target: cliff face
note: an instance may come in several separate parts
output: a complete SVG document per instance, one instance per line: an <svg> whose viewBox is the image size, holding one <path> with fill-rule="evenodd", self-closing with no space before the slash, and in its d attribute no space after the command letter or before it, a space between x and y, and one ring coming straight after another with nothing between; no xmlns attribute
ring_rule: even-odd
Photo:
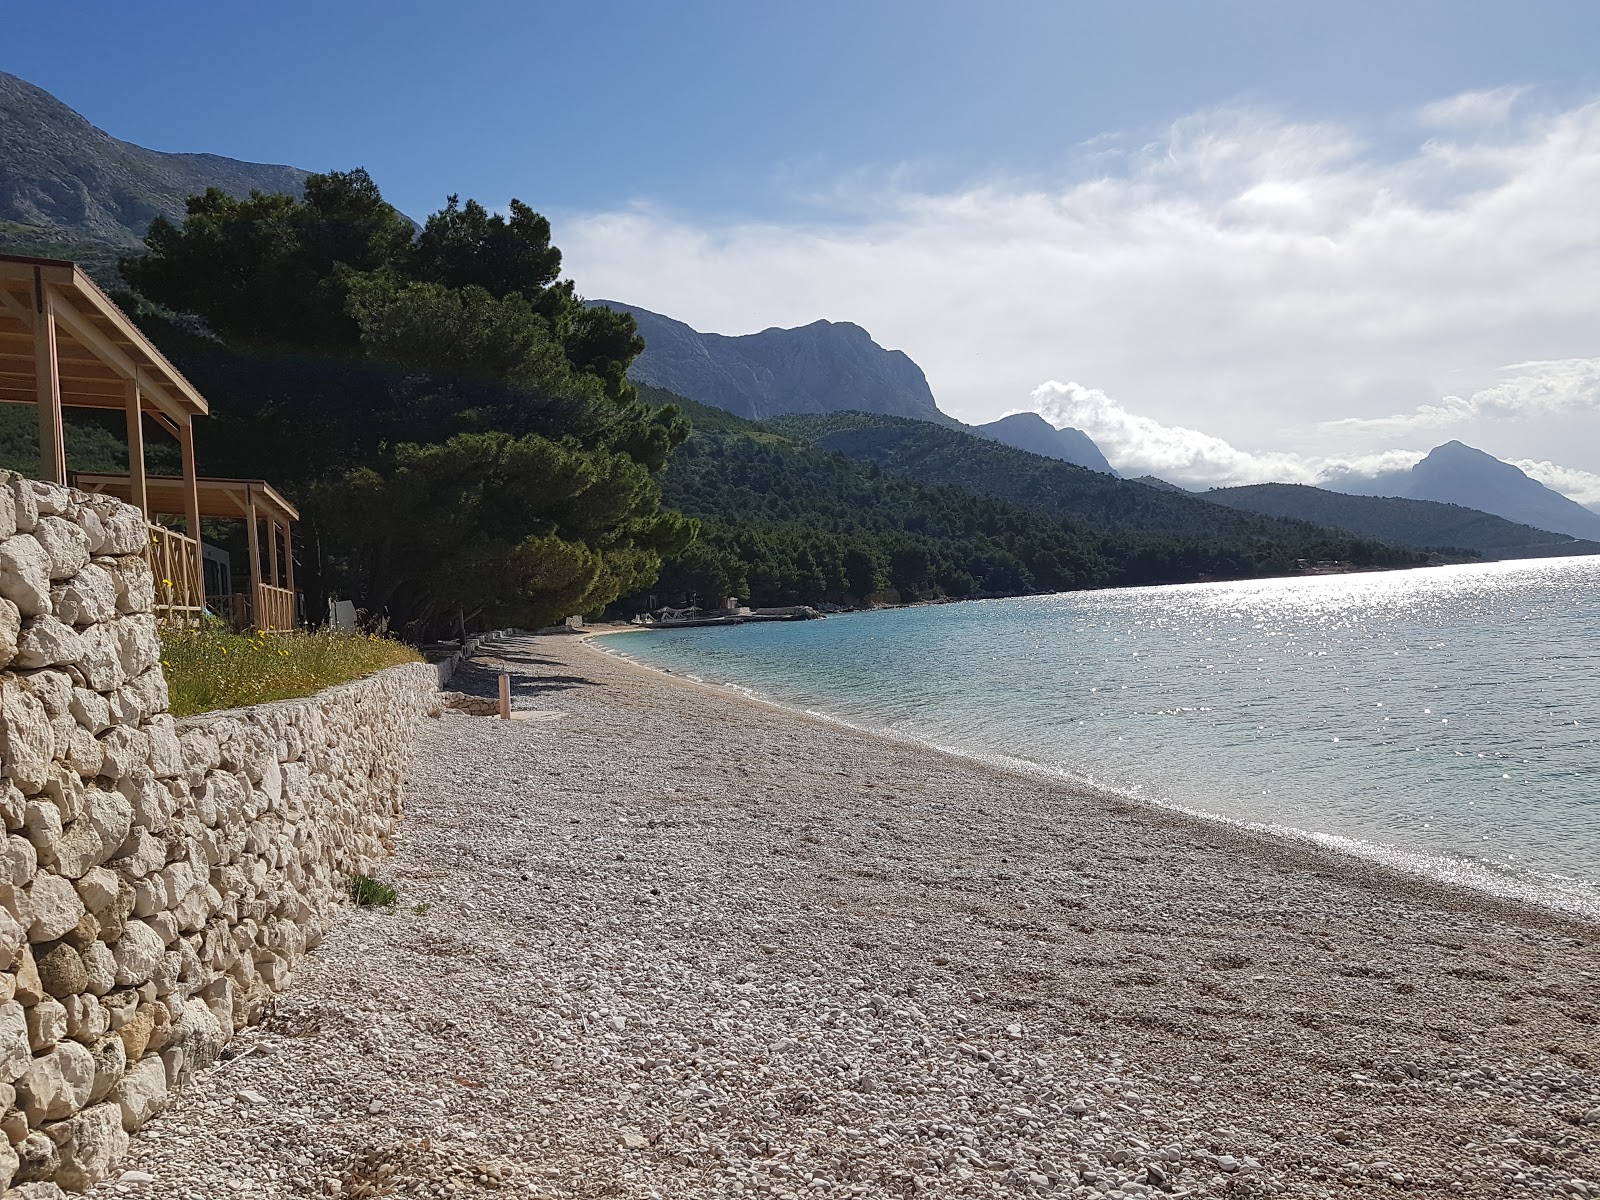
<svg viewBox="0 0 1600 1200"><path fill-rule="evenodd" d="M209 154L173 154L154 151L112 137L47 92L15 76L0 71L0 221L74 235L84 240L131 246L138 244L151 219L158 214L181 218L186 197L214 186L240 197L253 190L299 194L307 172L288 166L257 164Z"/></svg>
<svg viewBox="0 0 1600 1200"><path fill-rule="evenodd" d="M909 417L950 426L957 423L938 409L922 370L903 352L882 348L859 325L822 321L791 329L773 328L740 337L701 333L684 323L638 307L613 301L596 301L600 305L633 314L647 347L629 372L635 380L755 420L783 414L862 411Z"/></svg>

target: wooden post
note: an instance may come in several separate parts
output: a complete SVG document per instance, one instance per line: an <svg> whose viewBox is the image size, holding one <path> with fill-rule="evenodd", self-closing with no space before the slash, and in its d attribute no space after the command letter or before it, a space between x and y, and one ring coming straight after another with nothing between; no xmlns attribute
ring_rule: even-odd
<svg viewBox="0 0 1600 1200"><path fill-rule="evenodd" d="M500 717L504 720L511 720L510 695L510 683L509 674L502 671L499 675L499 699Z"/></svg>
<svg viewBox="0 0 1600 1200"><path fill-rule="evenodd" d="M247 519L251 582L252 621L256 629L264 628L262 620L261 564L259 540L257 526L257 511L253 488L247 485Z"/></svg>
<svg viewBox="0 0 1600 1200"><path fill-rule="evenodd" d="M126 382L127 430L129 452L130 502L142 512L148 522L150 518L147 491L140 387L136 376Z"/></svg>
<svg viewBox="0 0 1600 1200"><path fill-rule="evenodd" d="M287 521L283 524L284 542L284 557L286 573L286 588L293 594L295 590L295 581L292 536L292 523Z"/></svg>
<svg viewBox="0 0 1600 1200"><path fill-rule="evenodd" d="M205 602L204 591L204 560L202 548L192 417L186 416L179 428L186 517L189 535L194 539L194 564L195 576L200 593L197 602L202 608Z"/></svg>
<svg viewBox="0 0 1600 1200"><path fill-rule="evenodd" d="M40 435L41 477L44 481L65 485L67 481L55 313L50 293L36 272L36 304L37 314L34 331L36 397Z"/></svg>
<svg viewBox="0 0 1600 1200"><path fill-rule="evenodd" d="M267 577L264 581L274 587L281 587L281 580L278 553L277 521L269 515L267 522Z"/></svg>

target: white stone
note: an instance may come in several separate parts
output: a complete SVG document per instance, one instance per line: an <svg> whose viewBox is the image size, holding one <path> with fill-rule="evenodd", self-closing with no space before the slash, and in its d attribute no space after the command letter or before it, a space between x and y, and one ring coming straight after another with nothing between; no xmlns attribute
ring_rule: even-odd
<svg viewBox="0 0 1600 1200"><path fill-rule="evenodd" d="M14 677L2 677L0 681L0 762L6 775L27 795L42 789L49 777L49 769L54 753L54 742L48 716L43 705L22 682Z"/></svg>
<svg viewBox="0 0 1600 1200"><path fill-rule="evenodd" d="M102 624L89 627L82 634L83 649L76 665L88 687L100 693L109 692L122 685L126 677L122 669L117 636L112 625Z"/></svg>
<svg viewBox="0 0 1600 1200"><path fill-rule="evenodd" d="M129 1069L113 1091L112 1098L118 1105L124 1130L135 1131L163 1109L167 1103L168 1092L165 1068L159 1056L149 1055Z"/></svg>
<svg viewBox="0 0 1600 1200"><path fill-rule="evenodd" d="M0 595L14 604L23 616L35 616L50 611L50 558L37 540L28 534L18 534L0 541Z"/></svg>
<svg viewBox="0 0 1600 1200"><path fill-rule="evenodd" d="M117 1104L103 1103L89 1108L50 1130L61 1154L61 1165L56 1175L56 1182L70 1190L84 1191L106 1176L127 1151L129 1136L123 1128L120 1108Z"/></svg>
<svg viewBox="0 0 1600 1200"><path fill-rule="evenodd" d="M108 569L98 564L90 563L82 568L74 577L51 590L56 616L65 623L79 627L112 621L117 613L117 580Z"/></svg>
<svg viewBox="0 0 1600 1200"><path fill-rule="evenodd" d="M149 616L129 616L120 619L111 626L116 634L119 658L124 674L128 679L134 679L159 664L161 649L154 618Z"/></svg>
<svg viewBox="0 0 1600 1200"><path fill-rule="evenodd" d="M105 995L115 988L117 966L113 952L106 944L100 941L93 941L82 952L89 990L96 997Z"/></svg>
<svg viewBox="0 0 1600 1200"><path fill-rule="evenodd" d="M82 814L63 832L57 851L57 871L75 880L90 869L106 861L126 841L132 825L132 810L127 800L118 793L105 791L97 787L90 787L85 796Z"/></svg>
<svg viewBox="0 0 1600 1200"><path fill-rule="evenodd" d="M0 666L9 663L15 656L22 618L19 609L11 600L0 597ZM0 490L0 495L6 494Z"/></svg>
<svg viewBox="0 0 1600 1200"><path fill-rule="evenodd" d="M28 931L30 942L50 941L58 938L76 926L83 918L85 909L70 880L54 874L42 873L35 877L26 890L30 907L31 921Z"/></svg>
<svg viewBox="0 0 1600 1200"><path fill-rule="evenodd" d="M99 1037L89 1048L95 1062L95 1076L89 1099L91 1105L107 1099L125 1074L127 1064L125 1047L121 1039L114 1037Z"/></svg>
<svg viewBox="0 0 1600 1200"><path fill-rule="evenodd" d="M53 669L41 669L28 672L23 677L29 690L40 700L50 718L55 719L71 713L74 685L70 676L65 670Z"/></svg>
<svg viewBox="0 0 1600 1200"><path fill-rule="evenodd" d="M77 575L89 562L88 537L81 528L58 515L41 516L33 532L33 537L43 548L49 560L49 572L51 580L65 580Z"/></svg>
<svg viewBox="0 0 1600 1200"><path fill-rule="evenodd" d="M17 640L17 648L14 663L19 669L75 665L82 659L87 649L82 635L53 616L47 614L36 617L22 628Z"/></svg>
<svg viewBox="0 0 1600 1200"><path fill-rule="evenodd" d="M18 1078L27 1068L31 1060L31 1044L25 1008L19 1001L13 1000L0 1005L0 1079L8 1083Z"/></svg>
<svg viewBox="0 0 1600 1200"><path fill-rule="evenodd" d="M86 536L88 548L92 555L104 553L107 537L104 522L98 512L87 505L79 510L75 520Z"/></svg>
<svg viewBox="0 0 1600 1200"><path fill-rule="evenodd" d="M123 505L104 521L106 539L104 549L106 554L123 556L141 554L150 538L148 525L137 509L127 505Z"/></svg>
<svg viewBox="0 0 1600 1200"><path fill-rule="evenodd" d="M0 848L0 880L20 888L29 882L38 869L37 855L32 844L23 837L12 834L7 837L4 846Z"/></svg>
<svg viewBox="0 0 1600 1200"><path fill-rule="evenodd" d="M69 492L59 485L36 480L27 480L26 485L33 494L35 508L39 517L48 516L59 516L68 512L71 501Z"/></svg>
<svg viewBox="0 0 1600 1200"><path fill-rule="evenodd" d="M26 1010L29 1041L36 1053L49 1049L66 1037L68 1020L67 1010L59 1000L50 997L30 1007Z"/></svg>
<svg viewBox="0 0 1600 1200"><path fill-rule="evenodd" d="M12 475L8 482L8 490L12 493L13 509L13 518L18 530L25 533L33 529L39 517L38 505L30 481L19 475Z"/></svg>
<svg viewBox="0 0 1600 1200"><path fill-rule="evenodd" d="M26 837L34 849L38 862L48 866L54 865L63 831L63 825L59 806L50 798L42 796L27 802L23 829Z"/></svg>
<svg viewBox="0 0 1600 1200"><path fill-rule="evenodd" d="M95 1079L95 1063L90 1051L74 1042L64 1041L34 1058L16 1082L18 1105L28 1118L30 1126L36 1127L46 1120L58 1120L72 1116L87 1103Z"/></svg>
<svg viewBox="0 0 1600 1200"><path fill-rule="evenodd" d="M129 921L122 937L111 947L116 964L116 983L121 986L133 986L147 982L161 962L165 951L165 940L144 920L134 919Z"/></svg>
<svg viewBox="0 0 1600 1200"><path fill-rule="evenodd" d="M182 748L174 729L172 719L164 714L152 717L142 728L150 743L149 767L157 778L172 778L184 774L184 764Z"/></svg>
<svg viewBox="0 0 1600 1200"><path fill-rule="evenodd" d="M77 722L91 734L98 735L110 727L110 711L108 703L102 695L88 688L74 688L69 710Z"/></svg>

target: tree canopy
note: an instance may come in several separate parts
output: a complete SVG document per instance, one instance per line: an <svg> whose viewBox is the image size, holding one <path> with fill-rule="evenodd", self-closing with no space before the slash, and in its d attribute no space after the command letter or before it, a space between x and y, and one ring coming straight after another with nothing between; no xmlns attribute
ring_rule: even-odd
<svg viewBox="0 0 1600 1200"><path fill-rule="evenodd" d="M662 555L680 552L693 540L695 524L663 509L655 475L689 432L676 407L642 404L625 372L643 346L630 315L587 306L561 271L548 220L516 200L506 217L454 196L418 230L385 200L365 170L310 176L302 197L256 194L237 200L215 189L190 199L182 224L158 218L148 231L147 252L120 263L145 327L213 401L214 418L198 431L207 470L272 477L300 498L318 553L302 574L314 592L341 593L420 636L475 619L531 625L598 608L654 579Z"/></svg>

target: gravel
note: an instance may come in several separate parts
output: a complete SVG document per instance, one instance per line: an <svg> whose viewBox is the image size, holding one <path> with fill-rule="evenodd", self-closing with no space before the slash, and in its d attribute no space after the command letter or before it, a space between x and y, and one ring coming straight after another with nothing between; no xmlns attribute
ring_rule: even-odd
<svg viewBox="0 0 1600 1200"><path fill-rule="evenodd" d="M122 1174L90 1195L140 1198L458 1196L638 1197L1053 1196L1600 1195L1600 929L1299 846L850 731L635 666L574 637L509 641L451 685L492 696L494 671L513 670L516 708L534 719L504 722L447 710L419 739L398 854L385 874L402 898L393 911L350 910L265 1022L136 1139Z"/></svg>

